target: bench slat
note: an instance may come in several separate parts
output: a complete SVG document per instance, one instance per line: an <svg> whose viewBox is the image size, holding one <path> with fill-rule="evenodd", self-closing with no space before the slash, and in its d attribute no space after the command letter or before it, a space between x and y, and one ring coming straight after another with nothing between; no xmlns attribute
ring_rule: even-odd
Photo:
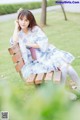
<svg viewBox="0 0 80 120"><path fill-rule="evenodd" d="M17 53L12 56L12 59L14 63L18 62L20 59L21 58L22 58L21 52L19 50Z"/></svg>
<svg viewBox="0 0 80 120"><path fill-rule="evenodd" d="M46 74L42 73L41 74L37 74L35 81L35 84L41 84L43 82L44 76Z"/></svg>
<svg viewBox="0 0 80 120"><path fill-rule="evenodd" d="M45 79L43 80L47 81L51 81L53 76L53 72L54 74L53 70L52 72L46 73Z"/></svg>
<svg viewBox="0 0 80 120"><path fill-rule="evenodd" d="M26 83L33 84L36 77L36 74L31 74L33 75L29 75L31 76L27 78Z"/></svg>
<svg viewBox="0 0 80 120"><path fill-rule="evenodd" d="M15 45L8 49L9 53L12 55L18 52L20 49L18 44Z"/></svg>
<svg viewBox="0 0 80 120"><path fill-rule="evenodd" d="M53 81L56 83L60 83L61 77L61 71L54 71Z"/></svg>
<svg viewBox="0 0 80 120"><path fill-rule="evenodd" d="M24 65L25 64L23 60L24 59L20 59L20 60L16 65L15 67L17 72L19 72Z"/></svg>

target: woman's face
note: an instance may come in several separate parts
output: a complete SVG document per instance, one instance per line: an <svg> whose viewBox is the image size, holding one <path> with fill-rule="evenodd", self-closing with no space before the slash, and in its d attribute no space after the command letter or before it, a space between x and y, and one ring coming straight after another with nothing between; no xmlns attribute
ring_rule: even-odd
<svg viewBox="0 0 80 120"><path fill-rule="evenodd" d="M29 21L26 17L27 16L23 16L25 17L19 18L19 24L22 30L26 30L28 27L30 22Z"/></svg>

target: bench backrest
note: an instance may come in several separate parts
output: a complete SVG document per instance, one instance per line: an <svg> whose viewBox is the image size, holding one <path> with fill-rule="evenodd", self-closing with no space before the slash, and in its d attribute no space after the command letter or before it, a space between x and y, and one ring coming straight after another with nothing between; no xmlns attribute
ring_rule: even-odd
<svg viewBox="0 0 80 120"><path fill-rule="evenodd" d="M19 45L18 43L14 45L10 48L8 50L10 54L11 56L12 54L12 60L15 64L16 71L19 72L20 72L20 71L24 64L25 64L23 59L22 56Z"/></svg>

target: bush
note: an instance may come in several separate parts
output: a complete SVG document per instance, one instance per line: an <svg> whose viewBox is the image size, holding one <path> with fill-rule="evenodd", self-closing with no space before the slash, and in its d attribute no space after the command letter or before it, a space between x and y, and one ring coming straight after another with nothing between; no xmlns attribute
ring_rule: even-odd
<svg viewBox="0 0 80 120"><path fill-rule="evenodd" d="M67 94L65 92L64 88L61 86L55 86L51 84L48 84L48 86L44 86L38 89L37 88L34 94L29 97L26 98L24 94L25 92L24 90L23 92L21 88L17 88L13 89L14 88L12 84L5 80L1 80L0 85L0 92L1 90L0 99L0 111L8 111L9 113L10 120L43 120L76 120L73 118L77 118L77 120L80 120L80 115L79 117L80 111L79 104L75 104L74 102L69 101ZM27 90L26 92L26 97L27 95ZM75 116L75 112L77 110L76 114ZM26 87L28 87L27 85Z"/></svg>
<svg viewBox="0 0 80 120"><path fill-rule="evenodd" d="M41 8L41 2L32 2L28 3L24 3L10 4L4 4L0 5L0 15L8 14L13 13L15 13L19 8L28 9L34 9ZM49 1L47 5L49 6L54 4L53 3L52 1L51 1Z"/></svg>
<svg viewBox="0 0 80 120"><path fill-rule="evenodd" d="M41 3L40 2L36 2L36 4L34 3L26 3L12 4L6 4L0 5L0 15L6 14L15 13L18 9L22 7L22 8L27 9L33 9L41 7Z"/></svg>

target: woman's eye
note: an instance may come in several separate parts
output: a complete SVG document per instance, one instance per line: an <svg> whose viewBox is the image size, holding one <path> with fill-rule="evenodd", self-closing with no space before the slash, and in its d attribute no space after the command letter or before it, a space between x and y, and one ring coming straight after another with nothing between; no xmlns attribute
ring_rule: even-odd
<svg viewBox="0 0 80 120"><path fill-rule="evenodd" d="M23 21L27 22L29 20L20 18L21 21Z"/></svg>
<svg viewBox="0 0 80 120"><path fill-rule="evenodd" d="M20 20L23 20L21 17Z"/></svg>
<svg viewBox="0 0 80 120"><path fill-rule="evenodd" d="M29 21L27 19L24 21Z"/></svg>

